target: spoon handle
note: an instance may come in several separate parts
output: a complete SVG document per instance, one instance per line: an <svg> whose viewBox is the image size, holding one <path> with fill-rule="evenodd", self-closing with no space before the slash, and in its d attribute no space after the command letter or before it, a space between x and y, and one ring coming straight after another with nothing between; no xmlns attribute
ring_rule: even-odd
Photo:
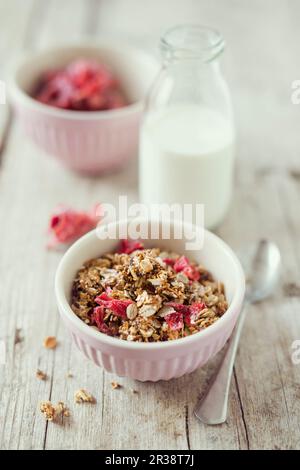
<svg viewBox="0 0 300 470"><path fill-rule="evenodd" d="M227 415L227 410L229 391L232 373L237 350L241 333L246 315L246 305L244 305L243 309L239 316L238 320L223 359L216 373L209 384L206 392L197 405L194 412L197 418L207 424L213 425L220 424L226 421Z"/></svg>

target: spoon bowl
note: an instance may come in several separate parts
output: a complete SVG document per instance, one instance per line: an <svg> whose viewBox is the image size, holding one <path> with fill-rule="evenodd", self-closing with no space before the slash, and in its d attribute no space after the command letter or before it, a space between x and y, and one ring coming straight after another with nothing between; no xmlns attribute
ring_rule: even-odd
<svg viewBox="0 0 300 470"><path fill-rule="evenodd" d="M276 244L267 240L261 240L258 245L254 254L251 265L251 273L249 278L247 279L246 294L245 298L247 302L254 303L259 302L270 296L278 282L280 271L281 257L280 252Z"/></svg>

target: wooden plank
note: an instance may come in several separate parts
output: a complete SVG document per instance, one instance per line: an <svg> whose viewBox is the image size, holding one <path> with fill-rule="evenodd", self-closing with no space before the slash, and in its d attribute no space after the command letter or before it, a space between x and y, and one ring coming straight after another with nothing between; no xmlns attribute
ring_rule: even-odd
<svg viewBox="0 0 300 470"><path fill-rule="evenodd" d="M26 383L24 369L26 370L26 364L23 360L23 352L25 344L22 339L22 333L19 326L23 321L20 310L22 293L20 299L12 294L16 272L9 261L9 258L14 259L13 249L11 245L6 246L7 234L6 230L8 217L8 210L15 201L12 195L11 182L6 171L7 156L6 151L6 144L2 148L0 199L1 203L0 222L1 232L0 236L2 248L0 274L1 282L0 330L1 339L5 342L7 363L1 366L0 383L0 448L17 448L22 438L21 431L24 415L27 418L28 409L28 405L25 401L26 390ZM23 2L13 0L9 2L1 2L0 6L1 30L0 59L0 74L6 79L6 69L10 64L10 60L18 54L28 33L28 23L34 7L34 2L30 0ZM11 235L11 241L16 240L16 246L20 246L16 228L19 221L15 216L16 212L12 211L11 222L15 221L15 228L10 227ZM4 143L10 144L8 128L4 130ZM31 417L28 418L25 425L30 426ZM17 202L15 209L20 212L20 207ZM2 110L2 119L4 124L4 114ZM18 154L21 149L18 145ZM29 436L26 430L25 435Z"/></svg>

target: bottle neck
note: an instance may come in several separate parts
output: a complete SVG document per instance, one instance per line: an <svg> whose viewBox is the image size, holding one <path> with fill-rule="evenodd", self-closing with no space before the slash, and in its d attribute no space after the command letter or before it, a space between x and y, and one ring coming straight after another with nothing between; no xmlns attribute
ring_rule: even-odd
<svg viewBox="0 0 300 470"><path fill-rule="evenodd" d="M160 43L164 65L181 64L188 66L192 66L196 65L198 67L217 63L218 58L224 50L224 39L218 32L210 28L200 26L186 25L178 26L166 32L162 37Z"/></svg>
<svg viewBox="0 0 300 470"><path fill-rule="evenodd" d="M209 74L219 73L220 69L220 64L218 59L215 59L209 62L204 62L201 60L196 59L182 60L178 59L176 60L172 59L164 58L162 64L164 69L169 69L174 71L178 70L183 74L189 75L194 73Z"/></svg>

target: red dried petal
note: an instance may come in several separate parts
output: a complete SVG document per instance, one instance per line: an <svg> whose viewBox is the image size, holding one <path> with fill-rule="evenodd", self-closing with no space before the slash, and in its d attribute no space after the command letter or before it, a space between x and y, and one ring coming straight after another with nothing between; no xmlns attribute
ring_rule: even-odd
<svg viewBox="0 0 300 470"><path fill-rule="evenodd" d="M119 86L118 80L114 76L112 72L108 67L93 60L88 59L80 59L73 62L64 69L49 71L44 74L36 92L34 96L37 100L43 103L60 108L85 111L93 111L120 108L127 104L126 100Z"/></svg>
<svg viewBox="0 0 300 470"><path fill-rule="evenodd" d="M102 302L103 301L109 301L113 300L108 294L107 292L104 292L102 293L98 296L95 298L95 302L99 303L101 306Z"/></svg>
<svg viewBox="0 0 300 470"><path fill-rule="evenodd" d="M50 220L50 228L52 229L56 227L59 223L61 219L60 216L56 215L54 215Z"/></svg>
<svg viewBox="0 0 300 470"><path fill-rule="evenodd" d="M191 266L189 261L187 257L183 256L181 256L181 257L177 259L174 265L174 270L177 272L181 272L187 276L190 280L194 281L198 281L200 277L200 274L198 270L193 266Z"/></svg>
<svg viewBox="0 0 300 470"><path fill-rule="evenodd" d="M185 323L189 326L191 326L196 320L200 312L206 307L205 303L201 302L196 302L191 305L190 306L170 301L164 305L174 308L175 311L183 315L184 323Z"/></svg>
<svg viewBox="0 0 300 470"><path fill-rule="evenodd" d="M174 269L176 272L180 272L184 270L186 268L190 266L190 264L188 258L184 256L180 256L175 262L174 265Z"/></svg>
<svg viewBox="0 0 300 470"><path fill-rule="evenodd" d="M174 308L175 311L176 309L176 312L181 313L184 315L190 314L189 313L189 306L175 302L171 301L172 302L168 302L164 305Z"/></svg>
<svg viewBox="0 0 300 470"><path fill-rule="evenodd" d="M203 302L196 302L190 305L190 310L192 315L196 315L204 309L206 308L206 304Z"/></svg>
<svg viewBox="0 0 300 470"><path fill-rule="evenodd" d="M198 317L200 312L205 308L206 308L206 304L202 302L196 302L189 306L189 312L186 316L185 314L184 320L187 325L190 326L194 324Z"/></svg>
<svg viewBox="0 0 300 470"><path fill-rule="evenodd" d="M164 318L168 325L171 330L176 331L177 331L183 328L184 326L183 315L182 313L174 312L176 313L171 313L165 316Z"/></svg>
<svg viewBox="0 0 300 470"><path fill-rule="evenodd" d="M51 218L49 224L49 231L52 237L52 241L47 245L51 248L59 244L68 244L73 242L86 233L95 228L100 219L99 212L100 205L96 205L93 212L76 211L69 208L62 208L55 214Z"/></svg>
<svg viewBox="0 0 300 470"><path fill-rule="evenodd" d="M112 311L115 315L125 319L127 318L126 314L126 310L129 304L133 303L130 299L126 300L114 299L108 296L107 293L103 293L95 298L95 302L99 304L99 305Z"/></svg>
<svg viewBox="0 0 300 470"><path fill-rule="evenodd" d="M192 266L190 266L186 268L181 272L184 274L192 281L198 281L200 278L200 274L198 270L194 267Z"/></svg>
<svg viewBox="0 0 300 470"><path fill-rule="evenodd" d="M108 326L108 325L105 324L104 320L105 310L103 306L99 306L94 308L93 313L91 318L93 323L97 326L100 332L107 334L111 334L111 332Z"/></svg>
<svg viewBox="0 0 300 470"><path fill-rule="evenodd" d="M94 61L89 61L80 59L73 62L68 66L66 70L72 82L78 87L83 86L90 78L94 76L97 69L97 67Z"/></svg>
<svg viewBox="0 0 300 470"><path fill-rule="evenodd" d="M120 247L118 253L121 253L130 254L135 251L144 249L144 247L141 242L137 240L123 239L122 241L121 239Z"/></svg>
<svg viewBox="0 0 300 470"><path fill-rule="evenodd" d="M163 260L165 263L166 264L172 267L174 266L175 260L171 258L165 257L167 258L163 258Z"/></svg>

